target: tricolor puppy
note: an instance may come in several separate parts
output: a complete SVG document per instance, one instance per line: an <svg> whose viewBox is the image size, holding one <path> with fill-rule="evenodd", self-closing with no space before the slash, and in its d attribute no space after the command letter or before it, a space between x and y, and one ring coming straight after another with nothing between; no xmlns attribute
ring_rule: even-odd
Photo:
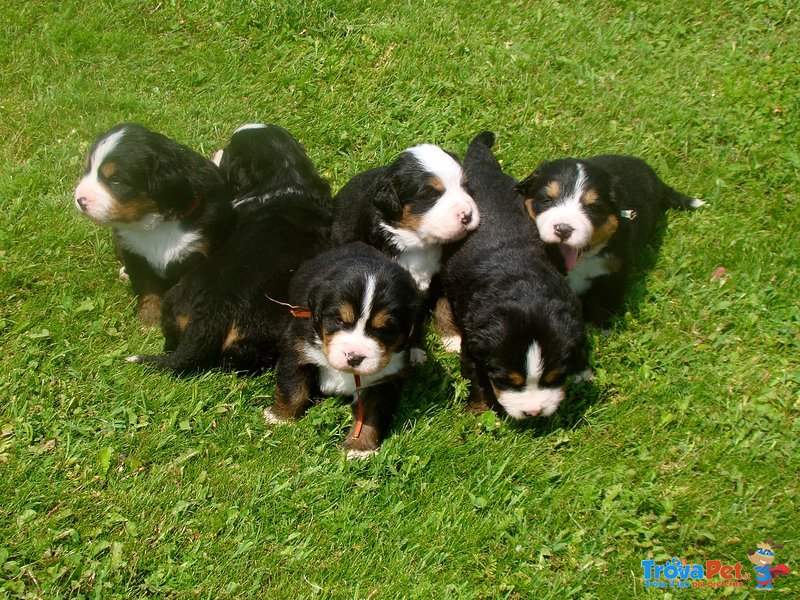
<svg viewBox="0 0 800 600"><path fill-rule="evenodd" d="M334 199L334 222L332 238L335 245L356 241L364 241L384 252L409 271L422 291L427 291L433 276L440 270L442 246L459 240L478 227L480 219L476 204L465 188L464 172L460 163L453 155L434 145L422 144L405 150L390 165L372 169L355 176L342 188Z"/></svg>
<svg viewBox="0 0 800 600"><path fill-rule="evenodd" d="M363 457L377 450L389 428L399 400L403 376L409 361L410 341L414 330L421 325L422 297L409 273L373 248L363 243L353 243L335 248L306 263L292 280L289 296L290 304L308 308L307 318L295 318L287 332L276 372L275 404L264 414L272 423L303 416L315 396L343 395L352 397L354 424L344 443L349 458Z"/></svg>
<svg viewBox="0 0 800 600"><path fill-rule="evenodd" d="M471 381L470 404L479 409L499 405L514 419L551 415L565 396L565 388L571 379L587 370L585 329L579 302L547 257L534 225L526 216L515 190L516 180L505 174L491 151L495 136L490 132L482 132L470 144L464 161L470 189L481 213L481 227L446 252L442 273L442 282L446 298L451 304L454 324L461 337L461 374Z"/></svg>
<svg viewBox="0 0 800 600"><path fill-rule="evenodd" d="M661 181L653 170L642 159L618 155L602 155L582 160L569 158L543 163L516 187L524 198L524 204L530 218L535 220L541 239L548 244L548 254L562 273L566 274L570 287L582 299L586 319L600 325L609 319L621 304L631 270L637 256L651 237L658 219L667 208L692 209L701 206L703 202L679 193Z"/></svg>
<svg viewBox="0 0 800 600"><path fill-rule="evenodd" d="M211 161L177 142L133 122L116 126L99 137L90 150L84 175L74 193L75 207L95 223L113 227L115 245L139 303L138 317L147 322L159 322L162 296L183 274L202 261L222 243L235 225L235 216L230 203L231 197L216 167Z"/></svg>
<svg viewBox="0 0 800 600"><path fill-rule="evenodd" d="M238 225L225 244L204 263L181 279L165 298L162 322L165 356L133 356L127 360L181 372L188 372L220 366L240 371L258 371L275 363L281 338L290 318L286 308L272 300L283 301L287 297L289 281L301 264L328 248L332 216L329 207L331 199L329 185L318 173L303 147L285 130L277 126L251 125L236 131L223 153L220 164L223 175L236 192L234 203L240 216Z"/></svg>

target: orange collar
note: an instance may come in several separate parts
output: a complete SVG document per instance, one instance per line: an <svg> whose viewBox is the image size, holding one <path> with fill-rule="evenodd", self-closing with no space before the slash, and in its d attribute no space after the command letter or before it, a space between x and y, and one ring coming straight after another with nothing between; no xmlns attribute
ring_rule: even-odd
<svg viewBox="0 0 800 600"><path fill-rule="evenodd" d="M302 306L292 305L288 303L282 302L274 299L265 294L266 298L274 303L287 307L288 307L293 317L298 318L309 318L312 316L309 308Z"/></svg>
<svg viewBox="0 0 800 600"><path fill-rule="evenodd" d="M355 389L355 393L357 404L357 417L354 426L354 432L353 436L356 440L359 438L363 424L363 407L360 394L361 380L359 374L354 374Z"/></svg>

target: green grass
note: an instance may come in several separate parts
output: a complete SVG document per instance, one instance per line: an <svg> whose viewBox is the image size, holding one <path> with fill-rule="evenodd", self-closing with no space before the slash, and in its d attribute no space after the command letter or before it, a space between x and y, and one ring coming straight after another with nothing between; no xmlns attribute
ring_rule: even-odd
<svg viewBox="0 0 800 600"><path fill-rule="evenodd" d="M0 371L0 598L117 597L439 598L662 597L665 592L644 590L640 562L645 558L737 561L752 575L746 552L768 536L786 544L777 560L800 571L800 469L799 252L800 31L797 3L772 1L430 2L29 2L0 5L4 42L0 51ZM456 363L430 340L435 359L413 373L393 432L377 458L346 463L339 450L348 426L349 409L329 398L293 427L268 428L260 416L272 393L273 377L247 378L216 372L184 380L123 363L125 354L160 349L160 333L136 322L130 289L118 281L109 230L97 229L73 210L71 197L84 155L95 135L122 120L136 120L211 155L242 122L267 121L284 125L302 141L336 190L358 171L389 160L407 145L431 140L461 154L472 135L487 127L499 133L496 151L511 175L526 176L542 158L618 151L643 156L672 186L710 202L697 213L671 213L661 246L608 337L591 335L596 382L577 386L554 418L523 425L462 411L466 387ZM775 583L785 597L800 590L794 574Z"/></svg>

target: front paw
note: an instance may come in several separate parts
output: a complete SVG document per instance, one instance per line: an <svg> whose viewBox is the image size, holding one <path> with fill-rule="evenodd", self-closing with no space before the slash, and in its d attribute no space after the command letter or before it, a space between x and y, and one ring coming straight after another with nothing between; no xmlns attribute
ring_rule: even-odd
<svg viewBox="0 0 800 600"><path fill-rule="evenodd" d="M378 449L372 450L347 450L345 456L346 460L365 460L373 456L377 455Z"/></svg>
<svg viewBox="0 0 800 600"><path fill-rule="evenodd" d="M425 364L427 361L427 354L425 350L421 348L414 347L410 349L410 360L411 364L418 365Z"/></svg>
<svg viewBox="0 0 800 600"><path fill-rule="evenodd" d="M161 297L154 294L140 296L137 314L138 319L147 324L158 324L161 319Z"/></svg>
<svg viewBox="0 0 800 600"><path fill-rule="evenodd" d="M343 448L346 453L348 460L355 459L363 459L368 457L377 453L380 443L377 436L370 428L365 426L362 429L358 438L353 437L353 432L351 431L344 443Z"/></svg>
<svg viewBox="0 0 800 600"><path fill-rule="evenodd" d="M266 423L270 425L284 425L290 423L290 419L281 416L275 413L272 409L272 407L266 407L263 412L263 417Z"/></svg>

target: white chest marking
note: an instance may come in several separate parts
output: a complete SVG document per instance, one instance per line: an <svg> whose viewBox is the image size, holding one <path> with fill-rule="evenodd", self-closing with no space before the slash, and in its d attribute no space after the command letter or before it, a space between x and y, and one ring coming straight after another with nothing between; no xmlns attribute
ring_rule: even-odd
<svg viewBox="0 0 800 600"><path fill-rule="evenodd" d="M169 263L183 259L196 249L197 243L202 237L198 232L184 230L178 221L164 221L159 217L148 217L146 220L130 224L120 224L116 226L116 231L123 246L128 250L145 258L150 265L159 275L164 276Z"/></svg>
<svg viewBox="0 0 800 600"><path fill-rule="evenodd" d="M442 250L441 246L435 245L422 248L410 248L403 251L396 257L396 262L410 273L421 291L425 291L429 288L432 277L439 272L441 265L441 260Z"/></svg>
<svg viewBox="0 0 800 600"><path fill-rule="evenodd" d="M606 255L596 253L590 256L581 256L575 266L567 275L566 279L569 286L576 295L580 295L586 292L591 286L593 279L608 274L607 262L608 258Z"/></svg>

